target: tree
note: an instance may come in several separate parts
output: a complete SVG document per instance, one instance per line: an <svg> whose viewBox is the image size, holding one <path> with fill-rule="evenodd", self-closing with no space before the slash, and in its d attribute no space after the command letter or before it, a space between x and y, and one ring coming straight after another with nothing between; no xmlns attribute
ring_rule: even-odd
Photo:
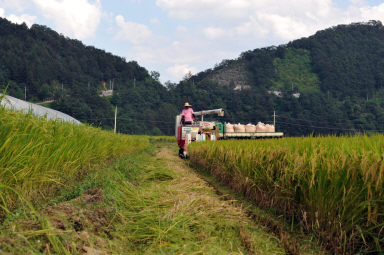
<svg viewBox="0 0 384 255"><path fill-rule="evenodd" d="M190 70L184 75L183 79L184 81L188 80L192 77L192 73Z"/></svg>
<svg viewBox="0 0 384 255"><path fill-rule="evenodd" d="M160 74L160 73L156 71L152 71L151 70L150 75L154 80L159 82Z"/></svg>

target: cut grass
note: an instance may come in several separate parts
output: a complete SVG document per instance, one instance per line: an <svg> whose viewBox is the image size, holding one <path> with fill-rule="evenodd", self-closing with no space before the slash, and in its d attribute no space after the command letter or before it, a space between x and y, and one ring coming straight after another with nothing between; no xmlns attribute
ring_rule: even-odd
<svg viewBox="0 0 384 255"><path fill-rule="evenodd" d="M83 180L75 183L70 187L63 189L57 197L48 204L38 209L45 218L49 228L43 228L39 221L30 220L28 212L22 212L18 215L8 219L0 229L0 252L15 254L32 253L83 254L89 250L111 254L284 254L284 250L275 236L267 233L246 216L242 208L232 206L230 201L223 201L216 195L214 190L198 177L191 169L185 168L184 163L175 156L169 156L169 148L156 153L155 149L149 149L128 155L109 168L94 171ZM57 238L53 243L47 238ZM52 243L56 244L56 249Z"/></svg>

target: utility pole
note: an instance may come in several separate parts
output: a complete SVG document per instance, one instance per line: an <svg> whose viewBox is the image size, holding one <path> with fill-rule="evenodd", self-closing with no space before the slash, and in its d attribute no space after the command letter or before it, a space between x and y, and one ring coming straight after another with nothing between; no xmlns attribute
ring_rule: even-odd
<svg viewBox="0 0 384 255"><path fill-rule="evenodd" d="M114 127L114 133L116 133L116 129L117 119L117 104L115 108L115 112Z"/></svg>
<svg viewBox="0 0 384 255"><path fill-rule="evenodd" d="M276 129L276 119L277 115L275 114L275 110L273 116L274 120L273 118L273 124Z"/></svg>
<svg viewBox="0 0 384 255"><path fill-rule="evenodd" d="M25 92L24 90L25 94L24 101L28 100L26 99L27 97L26 92L27 90L25 85Z"/></svg>

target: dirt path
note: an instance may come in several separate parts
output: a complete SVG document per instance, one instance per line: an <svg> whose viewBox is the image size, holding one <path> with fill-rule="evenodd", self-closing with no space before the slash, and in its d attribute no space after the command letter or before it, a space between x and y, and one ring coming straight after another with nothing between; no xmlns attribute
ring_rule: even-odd
<svg viewBox="0 0 384 255"><path fill-rule="evenodd" d="M176 153L169 147L162 147L159 153L157 153L156 157L165 161L168 168L174 171L177 175L169 186L169 191L172 195L168 198L174 200L174 206L169 212L171 215L174 211L181 210L185 210L185 205L195 205L188 208L189 213L204 214L207 220L220 218L219 219L223 224L227 222L229 226L237 228L237 237L240 241L242 248L250 254L285 254L284 249L276 236L268 232L266 228L255 223L248 214L247 210L233 200L229 199L221 194L205 180L186 164L185 161L178 158Z"/></svg>

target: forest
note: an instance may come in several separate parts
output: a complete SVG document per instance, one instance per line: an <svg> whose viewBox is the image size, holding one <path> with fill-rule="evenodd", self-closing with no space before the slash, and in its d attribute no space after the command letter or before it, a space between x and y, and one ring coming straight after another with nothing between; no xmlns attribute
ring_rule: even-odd
<svg viewBox="0 0 384 255"><path fill-rule="evenodd" d="M311 37L298 39L287 44L242 52L236 60L224 60L211 69L186 77L178 83L160 84L158 72L150 72L136 62L109 53L91 46L85 46L82 42L68 38L45 26L35 24L29 29L25 24L17 25L0 18L0 89L7 89L7 94L32 102L40 102L48 99L55 100L47 106L71 115L81 121L107 129L112 129L115 105L118 109L118 132L130 134L170 135L174 134L174 119L185 101L190 102L195 110L218 108L224 108L226 115L218 120L236 123L256 123L260 121L271 124L273 112L277 114L277 129L287 135L296 136L315 134L377 133L384 130L384 28L380 21L342 25L319 31ZM113 96L106 97L99 96L104 87L114 87ZM246 84L238 89L237 84Z"/></svg>

